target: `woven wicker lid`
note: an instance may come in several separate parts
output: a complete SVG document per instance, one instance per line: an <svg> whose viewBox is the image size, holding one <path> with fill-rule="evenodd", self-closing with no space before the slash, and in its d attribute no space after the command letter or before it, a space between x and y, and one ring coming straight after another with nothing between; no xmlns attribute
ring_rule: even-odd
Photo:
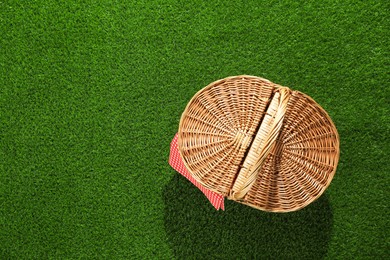
<svg viewBox="0 0 390 260"><path fill-rule="evenodd" d="M265 211L284 212L297 210L307 205L319 197L329 185L335 173L339 156L339 139L337 131L326 111L307 95L278 85L259 77L243 75L230 77L213 82L194 95L183 112L180 122L178 136L179 151L185 164L191 175L205 187L231 199Z"/></svg>

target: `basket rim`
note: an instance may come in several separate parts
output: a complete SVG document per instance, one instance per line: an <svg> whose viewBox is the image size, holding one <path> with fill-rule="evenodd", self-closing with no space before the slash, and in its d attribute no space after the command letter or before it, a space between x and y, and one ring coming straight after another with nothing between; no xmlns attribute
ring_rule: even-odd
<svg viewBox="0 0 390 260"><path fill-rule="evenodd" d="M247 202L244 200L234 200L236 201L260 210L271 212L291 212L299 210L305 207L318 199L326 190L329 186L333 179L337 170L338 163L340 158L340 137L336 127L333 121L326 110L310 96L302 92L295 90L291 90L291 92L296 92L302 95L311 102L313 102L323 113L323 117L330 123L329 125L332 131L335 135L335 141L334 146L336 153L332 159L334 163L333 171L329 175L326 181L326 184L322 186L318 194L297 207L293 207L290 209L277 209L261 207L255 205ZM187 163L180 149L181 145L181 141L180 134L182 130L182 126L185 119L187 112L195 99L203 92L217 85L219 85L226 81L238 79L243 78L253 79L263 81L273 85L276 88L282 87L282 86L272 82L269 80L261 77L249 75L243 75L231 76L214 81L210 83L206 86L197 91L192 97L187 104L181 115L179 123L178 133L178 150L181 158L184 164L191 175L195 179L205 187L219 194L221 193L216 190L204 184L202 180L195 174L193 172ZM227 195L226 197L231 200Z"/></svg>

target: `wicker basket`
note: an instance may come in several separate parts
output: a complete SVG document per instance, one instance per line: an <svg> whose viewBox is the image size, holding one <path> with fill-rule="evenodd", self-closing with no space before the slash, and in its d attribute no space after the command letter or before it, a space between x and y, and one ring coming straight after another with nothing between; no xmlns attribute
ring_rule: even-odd
<svg viewBox="0 0 390 260"><path fill-rule="evenodd" d="M207 188L231 199L258 209L275 212L287 212L301 209L319 197L329 185L335 173L339 157L339 139L337 131L326 111L307 95L273 83L263 78L243 75L223 79L212 83L200 91L191 99L181 117L178 134L179 151L186 167L194 178Z"/></svg>

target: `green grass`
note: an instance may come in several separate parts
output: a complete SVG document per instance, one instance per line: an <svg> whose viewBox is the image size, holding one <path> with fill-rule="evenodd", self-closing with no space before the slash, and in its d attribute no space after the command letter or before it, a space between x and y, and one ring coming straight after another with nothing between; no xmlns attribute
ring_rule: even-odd
<svg viewBox="0 0 390 260"><path fill-rule="evenodd" d="M322 1L89 1L16 1L4 0L0 5L0 259L86 258L177 259L198 258L250 259L257 258L348 258L385 258L390 254L389 223L389 144L390 138L389 1L326 0ZM298 212L286 214L269 214L227 200L225 212L215 211L202 194L168 165L169 144L177 129L181 113L189 100L199 89L220 78L240 74L257 75L308 94L326 109L337 126L341 141L341 157L336 175L329 189L319 200Z"/></svg>

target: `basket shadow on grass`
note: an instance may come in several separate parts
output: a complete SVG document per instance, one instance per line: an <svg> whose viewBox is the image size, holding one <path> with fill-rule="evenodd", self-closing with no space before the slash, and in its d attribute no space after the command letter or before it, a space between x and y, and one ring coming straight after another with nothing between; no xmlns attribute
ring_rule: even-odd
<svg viewBox="0 0 390 260"><path fill-rule="evenodd" d="M165 227L169 242L175 256L179 259L194 259L205 258L209 259L222 258L229 259L258 258L297 258L301 259L305 258L320 259L326 255L331 234L333 218L327 195L323 194L319 199L300 211L282 214L263 212L235 202L225 200L225 211L216 211L201 192L180 174L176 174L166 186L163 193L165 204Z"/></svg>

